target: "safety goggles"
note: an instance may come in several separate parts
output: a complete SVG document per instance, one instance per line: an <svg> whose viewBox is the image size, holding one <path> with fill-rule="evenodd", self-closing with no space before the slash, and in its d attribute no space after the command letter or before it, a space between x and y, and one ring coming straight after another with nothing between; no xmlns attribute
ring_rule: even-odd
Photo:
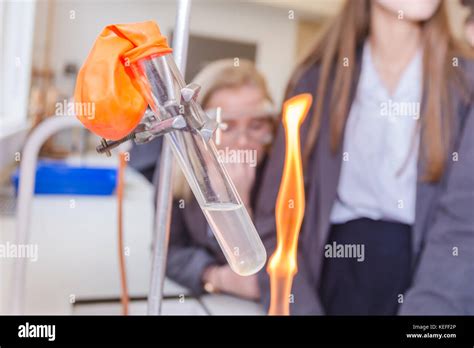
<svg viewBox="0 0 474 348"><path fill-rule="evenodd" d="M270 103L264 103L261 108L249 110L240 110L229 112L230 111L225 112L220 108L207 109L206 113L217 121L218 125L215 136L217 145L220 143L220 137L223 133L228 141L235 141L242 136L246 136L249 141L256 142L265 145L270 144L273 139L273 130L276 112L273 108ZM247 120L244 123L239 121L243 119Z"/></svg>

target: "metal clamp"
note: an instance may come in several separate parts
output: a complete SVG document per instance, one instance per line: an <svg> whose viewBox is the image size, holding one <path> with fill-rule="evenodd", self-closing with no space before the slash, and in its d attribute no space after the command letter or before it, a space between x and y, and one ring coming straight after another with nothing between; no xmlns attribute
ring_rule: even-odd
<svg viewBox="0 0 474 348"><path fill-rule="evenodd" d="M102 138L101 143L96 147L97 153L105 153L109 158L111 155L111 150L123 143L132 140L137 144L143 144L149 142L155 138L176 130L194 130L200 133L204 140L208 142L217 128L218 124L214 117L211 117L203 112L205 120L198 122L195 120L186 120L185 116L180 114L173 116L172 114L180 109L180 105L174 100L170 100L165 107L160 109L166 117L164 120L159 120L152 111L148 109L143 117L142 122L128 135L118 140L107 140ZM198 84L192 83L181 89L181 104L190 108L194 106L198 106L196 99L201 88Z"/></svg>

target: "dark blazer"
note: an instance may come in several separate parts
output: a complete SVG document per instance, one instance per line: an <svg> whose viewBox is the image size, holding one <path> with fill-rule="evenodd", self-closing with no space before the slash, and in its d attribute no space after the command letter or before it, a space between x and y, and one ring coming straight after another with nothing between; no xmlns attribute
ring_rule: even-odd
<svg viewBox="0 0 474 348"><path fill-rule="evenodd" d="M195 295L199 295L203 292L202 275L206 267L213 264L225 264L225 259L224 255L220 249L217 241L210 230L206 220L196 200L192 197L191 199L184 201L184 206L180 206L181 202L178 200L173 201L172 215L171 219L169 248L168 252L166 273L168 277L189 289Z"/></svg>
<svg viewBox="0 0 474 348"><path fill-rule="evenodd" d="M412 231L412 241L414 257L412 285L406 294L400 310L401 314L474 314L474 107L472 90L474 86L474 61L460 61L460 68L467 79L470 89L469 99L462 98L460 91L453 82L450 86L455 107L454 141L448 154L447 168L440 183L430 184L419 180L417 185L416 218ZM335 155L329 149L329 118L328 107L329 95L324 103L320 132L305 174L306 198L306 210L299 241L298 272L294 280L292 291L294 299L290 310L292 314L324 314L318 295L319 282L323 260L323 249L327 239L330 225L330 213L336 197L342 158L342 145ZM273 150L268 161L256 207L256 225L270 256L274 249L276 240L274 209L284 162L285 141L282 127L280 127ZM297 84L293 95L305 92L312 93L314 98L319 78L319 67L315 65L309 68ZM264 306L268 308L270 299L268 274L260 272L259 280ZM301 129L302 144L305 140L313 109L312 107ZM418 175L422 175L424 166L423 159L418 160ZM352 86L352 98L359 80L355 79ZM458 153L458 161L451 161L453 151ZM360 74L360 54L357 67Z"/></svg>

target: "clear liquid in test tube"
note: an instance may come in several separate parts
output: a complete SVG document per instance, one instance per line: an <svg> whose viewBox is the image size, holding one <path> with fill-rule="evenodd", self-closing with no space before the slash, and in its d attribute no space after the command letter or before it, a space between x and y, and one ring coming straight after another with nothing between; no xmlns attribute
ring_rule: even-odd
<svg viewBox="0 0 474 348"><path fill-rule="evenodd" d="M193 100L183 103L182 90L186 85L177 67L171 54L161 56L144 58L132 64L132 69L142 92L156 116L161 120L179 115L183 115L188 126L185 130L174 131L165 135L170 143L173 152L229 264L236 273L243 276L254 274L264 266L266 259L266 251L253 223L232 182L222 163L218 159L217 151L212 140L206 140L198 129L207 119L200 105Z"/></svg>

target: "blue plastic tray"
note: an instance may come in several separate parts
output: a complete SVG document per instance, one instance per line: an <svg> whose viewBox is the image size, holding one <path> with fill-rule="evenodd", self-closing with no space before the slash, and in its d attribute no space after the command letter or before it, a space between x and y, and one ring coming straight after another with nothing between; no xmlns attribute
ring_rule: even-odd
<svg viewBox="0 0 474 348"><path fill-rule="evenodd" d="M70 165L63 162L55 161L38 161L36 172L35 194L50 194L59 195L63 194L72 195L112 195L115 189L117 180L117 169L111 168L102 168ZM13 174L11 178L16 193L18 192L19 176L19 168Z"/></svg>

